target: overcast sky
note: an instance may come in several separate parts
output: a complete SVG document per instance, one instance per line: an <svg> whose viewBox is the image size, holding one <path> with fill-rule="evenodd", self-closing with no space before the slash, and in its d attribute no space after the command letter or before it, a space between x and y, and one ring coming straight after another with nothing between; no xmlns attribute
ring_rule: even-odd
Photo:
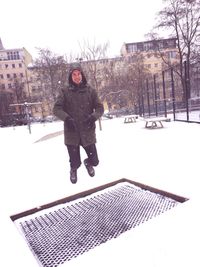
<svg viewBox="0 0 200 267"><path fill-rule="evenodd" d="M5 49L25 47L34 57L38 56L36 47L44 48L48 48L57 54L77 54L79 50L79 43L83 44L84 40L89 41L89 43L104 44L109 41L109 56L116 56L120 54L120 49L123 43L142 41L146 40L144 35L150 31L155 22L157 12L162 9L162 0L155 0L151 1L145 0L59 0L2 0L0 6L1 10L0 19L0 36Z"/></svg>

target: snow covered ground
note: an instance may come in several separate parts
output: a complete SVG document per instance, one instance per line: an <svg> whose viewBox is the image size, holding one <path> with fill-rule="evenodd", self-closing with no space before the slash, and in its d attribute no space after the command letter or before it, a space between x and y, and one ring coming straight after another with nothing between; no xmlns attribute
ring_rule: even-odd
<svg viewBox="0 0 200 267"><path fill-rule="evenodd" d="M38 266L32 254L11 220L10 216L27 210L122 178L126 178L188 198L189 200L164 214L153 219L134 229L123 234L116 239L111 240L100 246L67 263L66 266L101 266L105 265L116 266L122 265L127 266L147 267L174 266L200 266L200 260L198 254L200 235L199 227L200 223L199 214L200 207L199 184L199 177L200 125L181 122L164 122L164 128L158 129L146 129L144 120L139 120L135 123L123 124L124 118L117 118L109 120L102 120L102 131L100 131L97 122L97 145L100 161L94 178L89 177L83 165L78 169L78 183L74 185L69 182L69 170L67 150L64 145L62 134L44 141L36 142L44 136L62 130L62 122L32 125L32 133L30 135L26 126L6 128L0 128L0 160L1 164L0 171L1 177L0 191L1 211L0 228L1 266L7 267ZM82 160L86 154L82 149Z"/></svg>

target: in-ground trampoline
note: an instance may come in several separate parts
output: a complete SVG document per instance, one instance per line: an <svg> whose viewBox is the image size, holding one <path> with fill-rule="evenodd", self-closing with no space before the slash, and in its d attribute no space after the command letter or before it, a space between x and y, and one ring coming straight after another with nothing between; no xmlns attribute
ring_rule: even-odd
<svg viewBox="0 0 200 267"><path fill-rule="evenodd" d="M59 266L63 263L81 255L85 252L110 240L117 237L127 231L133 229L143 223L169 210L186 201L187 199L176 195L125 179L120 180L65 198L22 213L11 216L11 218L24 238L38 262L39 266L50 267L54 267Z"/></svg>

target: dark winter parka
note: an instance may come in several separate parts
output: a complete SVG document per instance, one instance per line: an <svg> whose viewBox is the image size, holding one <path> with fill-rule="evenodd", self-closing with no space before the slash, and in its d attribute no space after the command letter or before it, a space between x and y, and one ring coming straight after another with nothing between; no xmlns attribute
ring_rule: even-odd
<svg viewBox="0 0 200 267"><path fill-rule="evenodd" d="M100 118L103 114L104 110L103 105L100 100L95 90L87 84L87 82L80 65L74 65L71 69L68 80L69 84L61 89L56 101L54 105L53 112L55 116L64 121L64 129L65 145L78 145L80 144L84 147L96 143L96 135L95 130L96 126L94 122L90 128L85 122L90 115L94 116L96 120ZM72 72L76 69L81 70L82 77L82 81L80 85L74 84L72 80ZM75 123L75 130L70 129L65 121L68 116L74 119Z"/></svg>

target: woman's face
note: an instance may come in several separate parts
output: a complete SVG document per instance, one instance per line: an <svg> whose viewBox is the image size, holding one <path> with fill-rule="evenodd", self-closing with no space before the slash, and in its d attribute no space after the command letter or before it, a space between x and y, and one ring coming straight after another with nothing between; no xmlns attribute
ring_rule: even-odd
<svg viewBox="0 0 200 267"><path fill-rule="evenodd" d="M72 81L77 84L80 84L82 80L82 75L80 71L78 70L74 70L72 73Z"/></svg>

